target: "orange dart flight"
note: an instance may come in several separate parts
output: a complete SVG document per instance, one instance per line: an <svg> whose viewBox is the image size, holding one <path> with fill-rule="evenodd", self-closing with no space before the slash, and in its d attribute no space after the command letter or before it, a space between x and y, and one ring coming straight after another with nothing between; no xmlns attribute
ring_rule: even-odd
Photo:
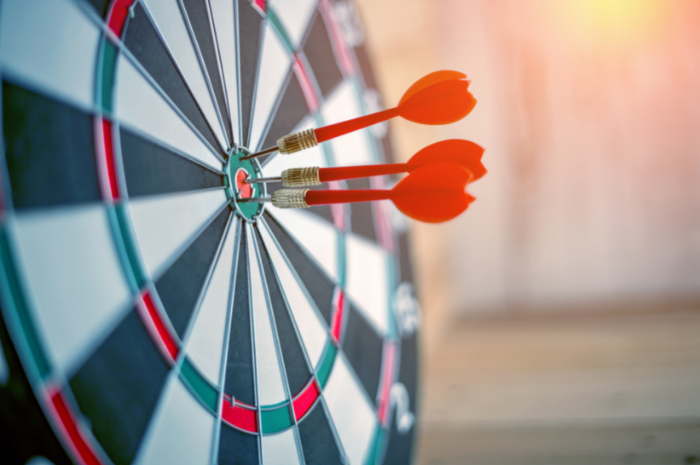
<svg viewBox="0 0 700 465"><path fill-rule="evenodd" d="M381 200L391 200L401 212L416 220L431 223L439 223L455 218L465 210L476 199L464 191L472 176L466 169L453 163L440 162L421 167L413 171L390 190L330 190L284 189L274 192L271 198L273 205L282 208L304 208L314 205L361 202ZM260 201L268 199L248 199L252 201Z"/></svg>
<svg viewBox="0 0 700 465"><path fill-rule="evenodd" d="M284 170L280 177L250 179L250 183L269 182L282 182L285 187L298 187L318 185L326 182L410 172L427 165L439 162L447 162L459 165L471 173L470 182L474 182L484 176L487 172L481 161L484 149L471 141L455 139L435 143L419 151L405 163L368 165L326 168L313 167L293 168Z"/></svg>
<svg viewBox="0 0 700 465"><path fill-rule="evenodd" d="M476 144L466 140L453 139L439 142L426 147L418 152L405 163L358 166L326 168L319 168L319 182L325 182L374 176L412 172L420 168L434 163L447 162L456 164L467 170L471 176L470 182L476 181L485 175L487 171L481 162L484 149Z"/></svg>
<svg viewBox="0 0 700 465"><path fill-rule="evenodd" d="M277 151L284 154L289 154L313 147L320 143L387 120L397 116L419 124L438 125L456 122L470 113L476 104L476 100L468 90L470 82L463 73L448 70L434 72L425 76L412 85L405 93L396 107L368 115L316 129L309 129L280 138L277 142L277 146L243 157L242 159L249 159Z"/></svg>

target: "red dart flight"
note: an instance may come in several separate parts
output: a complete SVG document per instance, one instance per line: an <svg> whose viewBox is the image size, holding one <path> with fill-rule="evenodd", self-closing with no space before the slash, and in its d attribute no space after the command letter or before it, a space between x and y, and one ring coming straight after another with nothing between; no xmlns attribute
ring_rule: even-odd
<svg viewBox="0 0 700 465"><path fill-rule="evenodd" d="M413 84L405 93L396 107L368 115L316 129L309 129L280 138L275 146L242 158L249 159L277 151L284 154L289 154L313 147L320 143L387 120L399 116L413 122L431 125L449 124L460 120L470 113L476 104L476 100L468 90L470 82L464 73L446 70L434 72L425 76Z"/></svg>
<svg viewBox="0 0 700 465"><path fill-rule="evenodd" d="M285 187L300 187L317 185L326 182L410 172L427 165L440 162L447 162L459 165L471 173L470 182L474 182L484 176L487 172L481 161L484 149L471 141L456 139L452 139L436 143L426 147L418 152L405 163L365 165L356 166L327 168L311 167L291 168L283 171L280 177L262 178L253 179L245 182L282 182Z"/></svg>
<svg viewBox="0 0 700 465"><path fill-rule="evenodd" d="M453 163L461 166L471 174L470 182L476 181L485 175L487 171L481 161L484 149L471 141L455 139L435 143L426 147L418 152L405 163L326 168L319 168L318 173L319 182L325 182L408 172L412 172L420 168L431 164L443 162Z"/></svg>
<svg viewBox="0 0 700 465"><path fill-rule="evenodd" d="M440 162L421 167L413 171L390 190L330 190L282 189L272 194L272 204L281 208L305 208L312 205L317 205L385 200L391 200L401 212L416 220L431 223L440 223L454 218L466 210L475 199L464 191L472 176L471 172L454 163Z"/></svg>

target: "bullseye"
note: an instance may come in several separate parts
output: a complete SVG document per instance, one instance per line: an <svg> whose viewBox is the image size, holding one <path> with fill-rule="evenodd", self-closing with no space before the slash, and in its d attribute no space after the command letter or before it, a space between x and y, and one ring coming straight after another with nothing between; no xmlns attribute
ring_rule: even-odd
<svg viewBox="0 0 700 465"><path fill-rule="evenodd" d="M266 188L261 184L253 183L262 176L260 165L257 160L242 160L242 158L249 153L245 148L238 147L232 150L224 170L227 175L227 195L230 200L231 207L236 210L239 216L246 220L253 221L264 212L265 209L256 204L246 202L244 200L266 194Z"/></svg>
<svg viewBox="0 0 700 465"><path fill-rule="evenodd" d="M241 168L236 172L235 179L235 184L236 194L237 198L250 198L252 195L253 189L251 184L244 182L249 178L249 173L245 169Z"/></svg>

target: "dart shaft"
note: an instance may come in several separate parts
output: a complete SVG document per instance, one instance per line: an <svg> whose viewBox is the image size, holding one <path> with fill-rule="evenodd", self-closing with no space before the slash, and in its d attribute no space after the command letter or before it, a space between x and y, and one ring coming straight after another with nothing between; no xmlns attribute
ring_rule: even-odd
<svg viewBox="0 0 700 465"><path fill-rule="evenodd" d="M320 143L349 133L376 124L386 121L400 114L399 106L390 109L352 119L350 120L334 124L315 129L316 140Z"/></svg>
<svg viewBox="0 0 700 465"><path fill-rule="evenodd" d="M305 196L305 200L308 205L318 205L362 202L382 200L390 199L392 190L309 190Z"/></svg>
<svg viewBox="0 0 700 465"><path fill-rule="evenodd" d="M319 169L319 182L325 182L368 177L402 173L408 171L408 164L382 164L380 165L370 165L343 167L325 168Z"/></svg>

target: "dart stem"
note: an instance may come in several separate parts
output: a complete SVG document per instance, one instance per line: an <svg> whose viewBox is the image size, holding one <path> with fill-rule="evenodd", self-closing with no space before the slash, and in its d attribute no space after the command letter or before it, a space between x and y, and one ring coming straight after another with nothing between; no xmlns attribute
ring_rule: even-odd
<svg viewBox="0 0 700 465"><path fill-rule="evenodd" d="M319 169L319 182L325 182L368 177L402 173L408 171L408 164L391 164L369 165L344 167L324 168Z"/></svg>

